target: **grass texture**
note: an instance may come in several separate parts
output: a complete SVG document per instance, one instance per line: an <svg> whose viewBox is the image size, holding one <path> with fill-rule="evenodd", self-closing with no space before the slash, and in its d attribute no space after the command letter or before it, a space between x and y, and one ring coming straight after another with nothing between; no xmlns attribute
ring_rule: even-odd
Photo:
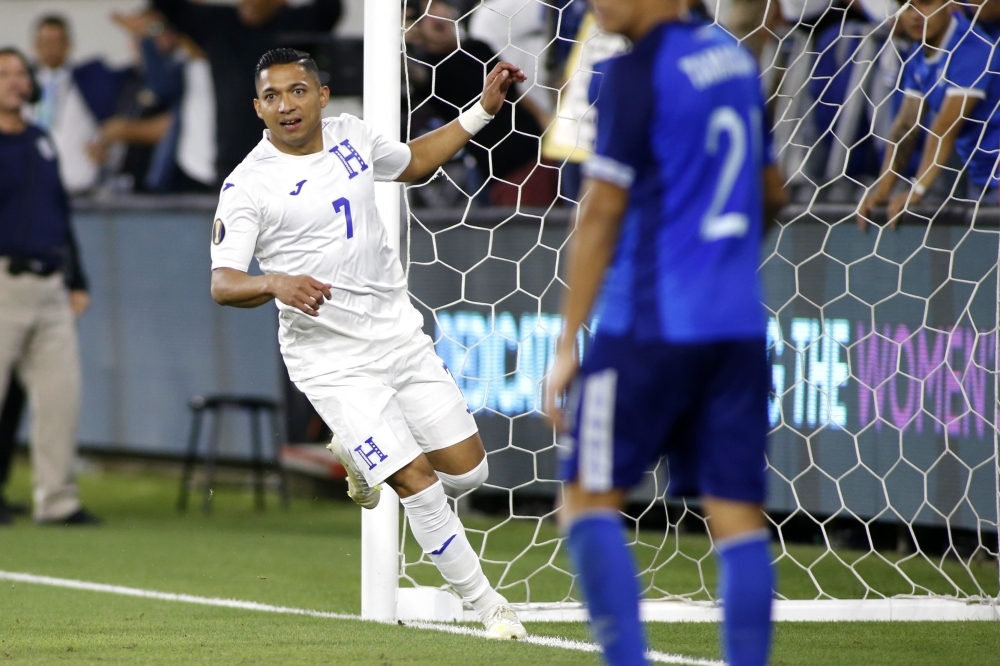
<svg viewBox="0 0 1000 666"><path fill-rule="evenodd" d="M360 610L360 510L351 503L296 498L288 512L278 509L272 497L267 512L254 512L248 491L220 488L214 495L215 512L207 517L196 510L180 516L174 509L176 480L155 474L103 472L82 475L80 484L85 505L106 520L97 528L35 527L28 519L0 529L0 569L199 596L222 597L356 615ZM244 664L471 665L599 664L597 655L535 645L488 642L478 638L396 626L218 608L0 581L0 663ZM786 623L777 625L773 664L860 665L868 666L952 664L996 666L1000 661L1000 623ZM648 624L652 649L699 658L720 658L716 626L706 624ZM551 526L529 523L491 531L486 556L498 560L521 552L524 543L547 543L557 535ZM538 547L515 565L525 572L541 571L531 581L532 598L565 593L565 575L543 566L554 550ZM831 595L849 597L854 591L852 580L804 545L795 556L808 563ZM656 587L681 590L701 583L682 558L657 570ZM782 593L791 598L814 598L815 590L792 563L781 565ZM590 641L585 624L539 623L528 625L529 633ZM9 489L9 500L30 498L29 471L19 464ZM697 561L708 545L692 535L676 547ZM996 580L996 565L987 562L971 573L986 584ZM703 559L707 586L714 587L712 558ZM418 571L419 582L441 584L433 571ZM489 529L488 519L469 518L470 527ZM503 569L495 564L491 576L495 581ZM934 586L933 574L916 572Z"/></svg>

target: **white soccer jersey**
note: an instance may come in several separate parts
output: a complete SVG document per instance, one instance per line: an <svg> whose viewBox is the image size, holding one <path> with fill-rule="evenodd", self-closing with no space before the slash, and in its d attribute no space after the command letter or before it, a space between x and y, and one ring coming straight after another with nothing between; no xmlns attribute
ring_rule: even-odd
<svg viewBox="0 0 1000 666"><path fill-rule="evenodd" d="M279 344L292 381L301 381L338 370L365 365L412 338L422 326L422 318L408 298L405 276L397 253L391 248L374 200L374 181L393 181L408 165L412 155L405 144L384 139L358 118L344 114L323 121L323 152L305 156L292 156L277 150L265 135L260 143L224 182L213 230L212 267L247 271L254 256L265 274L308 275L332 286L332 298L320 306L318 318L275 300L279 311Z"/></svg>

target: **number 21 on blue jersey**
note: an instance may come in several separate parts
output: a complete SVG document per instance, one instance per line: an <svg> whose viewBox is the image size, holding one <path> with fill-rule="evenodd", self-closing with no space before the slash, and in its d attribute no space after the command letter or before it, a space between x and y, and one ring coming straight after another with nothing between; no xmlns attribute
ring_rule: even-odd
<svg viewBox="0 0 1000 666"><path fill-rule="evenodd" d="M717 154L722 133L729 136L729 144L710 205L702 220L700 233L703 240L709 242L728 237L743 237L749 228L749 218L744 213L736 212L723 213L747 159L753 159L753 164L759 162L760 150L755 141L753 153L748 152L748 129L737 111L729 106L716 107L709 118L705 141L705 150L710 155ZM761 121L759 111L751 108L749 134L752 140L759 138Z"/></svg>

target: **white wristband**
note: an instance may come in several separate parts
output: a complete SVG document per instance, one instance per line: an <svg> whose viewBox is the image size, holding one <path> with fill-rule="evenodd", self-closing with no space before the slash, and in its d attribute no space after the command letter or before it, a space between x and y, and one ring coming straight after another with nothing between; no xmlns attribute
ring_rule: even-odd
<svg viewBox="0 0 1000 666"><path fill-rule="evenodd" d="M495 117L486 112L480 101L478 102L458 117L458 121L465 130L471 134L474 135L483 129Z"/></svg>
<svg viewBox="0 0 1000 666"><path fill-rule="evenodd" d="M913 192L919 197L923 197L926 193L926 188L919 183L918 181L914 181L912 188Z"/></svg>

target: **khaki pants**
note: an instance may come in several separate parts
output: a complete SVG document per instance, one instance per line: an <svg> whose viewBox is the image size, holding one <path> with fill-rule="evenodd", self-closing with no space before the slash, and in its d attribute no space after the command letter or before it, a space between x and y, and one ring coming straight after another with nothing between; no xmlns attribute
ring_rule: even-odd
<svg viewBox="0 0 1000 666"><path fill-rule="evenodd" d="M81 382L77 334L67 292L60 274L42 277L27 273L16 276L9 275L6 259L0 257L0 399L4 398L12 368L17 372L26 389L31 407L31 455L34 489L34 517L36 521L60 520L69 516L80 508L71 468L76 454L76 437L80 405Z"/></svg>

